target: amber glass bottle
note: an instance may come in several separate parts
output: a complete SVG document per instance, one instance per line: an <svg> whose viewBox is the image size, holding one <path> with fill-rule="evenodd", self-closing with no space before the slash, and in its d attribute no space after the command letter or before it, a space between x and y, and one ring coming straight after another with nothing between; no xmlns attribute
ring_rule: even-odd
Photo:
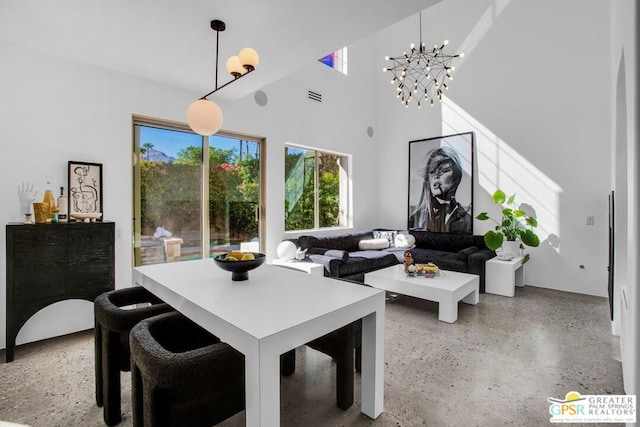
<svg viewBox="0 0 640 427"><path fill-rule="evenodd" d="M54 197L51 186L51 179L47 180L47 187L44 193L43 202L48 204L48 214L47 218L52 218L53 216L54 209L56 205Z"/></svg>

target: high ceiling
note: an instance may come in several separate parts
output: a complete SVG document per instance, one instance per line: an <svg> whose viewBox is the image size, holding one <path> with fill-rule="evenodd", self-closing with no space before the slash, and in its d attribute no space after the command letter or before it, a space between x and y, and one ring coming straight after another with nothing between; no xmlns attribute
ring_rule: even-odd
<svg viewBox="0 0 640 427"><path fill-rule="evenodd" d="M234 99L256 90L304 66L333 51L376 32L442 0L333 0L311 1L289 0L73 0L46 1L38 0L0 0L0 40L63 57L172 85L203 94L214 88L215 34L209 24L213 18L227 22L227 30L220 33L219 85L229 80L225 67L226 59L244 47L251 46L261 55L258 70L252 76L224 89L217 96Z"/></svg>

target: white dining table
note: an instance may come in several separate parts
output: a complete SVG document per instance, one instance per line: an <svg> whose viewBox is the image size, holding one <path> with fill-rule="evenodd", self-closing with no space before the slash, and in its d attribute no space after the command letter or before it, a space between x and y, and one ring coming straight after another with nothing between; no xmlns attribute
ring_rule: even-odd
<svg viewBox="0 0 640 427"><path fill-rule="evenodd" d="M351 283L265 264L249 272L249 280L232 282L230 273L217 267L212 259L197 260L133 267L133 283L144 287L183 314L245 355L246 407L246 426L280 426L280 355L361 318L362 321L361 412L375 420L383 411L384 365L384 329L385 307L384 291Z"/></svg>

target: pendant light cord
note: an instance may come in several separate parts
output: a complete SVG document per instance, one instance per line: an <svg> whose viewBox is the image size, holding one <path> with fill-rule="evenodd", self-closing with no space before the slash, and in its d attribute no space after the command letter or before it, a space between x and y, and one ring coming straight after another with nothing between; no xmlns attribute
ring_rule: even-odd
<svg viewBox="0 0 640 427"><path fill-rule="evenodd" d="M215 74L215 90L219 89L218 88L218 67L219 47L219 33L221 32L216 30L216 55Z"/></svg>
<svg viewBox="0 0 640 427"><path fill-rule="evenodd" d="M422 35L422 26L421 13L422 13L420 10L419 17L419 30L420 36L419 40L420 46L420 52L424 51L423 50Z"/></svg>

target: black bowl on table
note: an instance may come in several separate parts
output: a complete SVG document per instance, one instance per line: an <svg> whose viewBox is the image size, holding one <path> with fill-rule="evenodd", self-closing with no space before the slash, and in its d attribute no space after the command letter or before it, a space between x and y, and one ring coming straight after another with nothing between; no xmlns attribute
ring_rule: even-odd
<svg viewBox="0 0 640 427"><path fill-rule="evenodd" d="M265 254L252 252L254 256L254 259L248 260L240 260L236 261L232 260L224 260L229 254L223 254L216 256L213 258L216 265L224 270L232 272L232 281L239 281L248 280L248 271L255 269L264 263L265 259Z"/></svg>

